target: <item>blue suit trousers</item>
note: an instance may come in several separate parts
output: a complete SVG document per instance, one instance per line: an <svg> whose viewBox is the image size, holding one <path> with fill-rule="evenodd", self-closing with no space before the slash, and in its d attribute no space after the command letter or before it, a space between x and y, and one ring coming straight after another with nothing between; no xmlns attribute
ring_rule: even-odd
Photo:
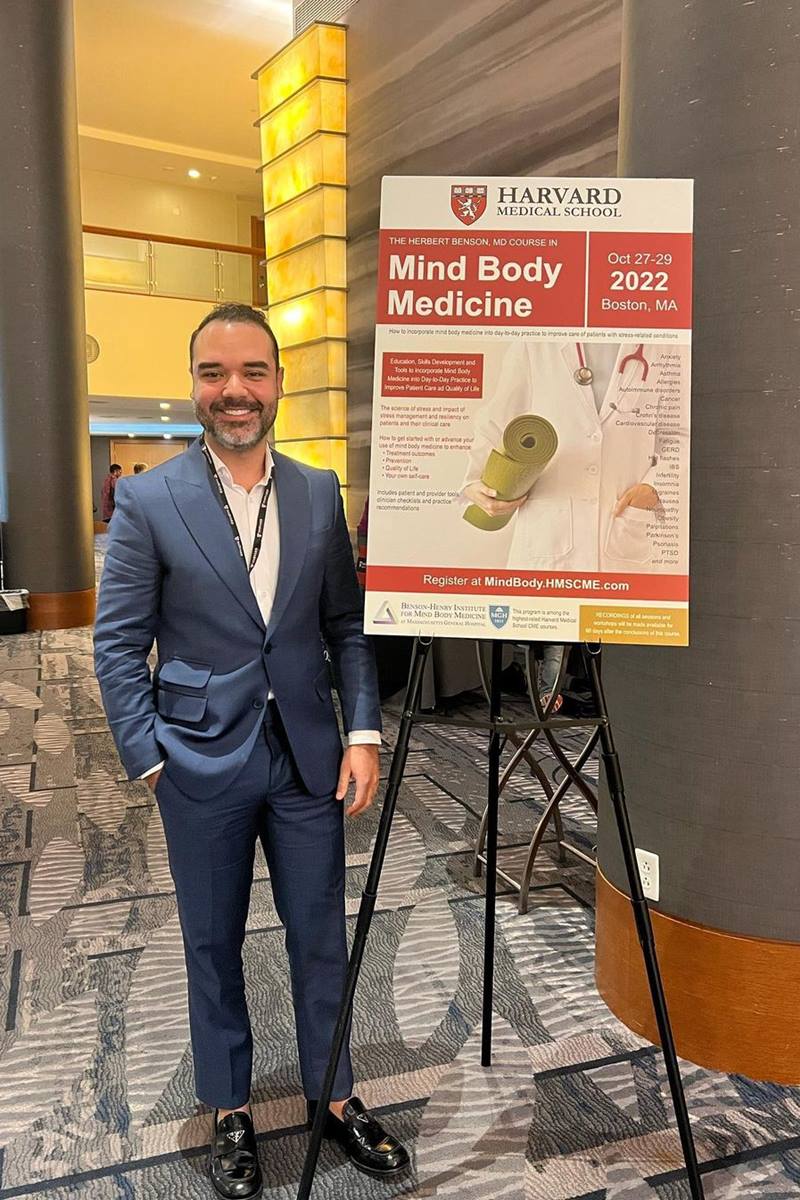
<svg viewBox="0 0 800 1200"><path fill-rule="evenodd" d="M303 787L273 703L269 703L263 729L245 767L223 794L207 800L189 798L174 785L166 765L156 789L176 891L186 956L191 1037L198 1097L213 1108L236 1108L246 1103L251 1095L252 1035L246 1000L241 954L249 905L256 840L261 839L267 861L275 905L286 934L303 1090L309 1099L318 1098L327 1062L347 967L344 896L345 861L342 803L332 794L312 797ZM348 1047L344 1047L332 1096L343 1099L352 1095L353 1079Z"/></svg>

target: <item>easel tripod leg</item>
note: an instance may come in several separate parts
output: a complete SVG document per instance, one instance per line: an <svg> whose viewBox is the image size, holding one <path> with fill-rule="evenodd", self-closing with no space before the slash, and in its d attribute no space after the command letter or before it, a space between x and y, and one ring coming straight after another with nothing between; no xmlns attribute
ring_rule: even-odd
<svg viewBox="0 0 800 1200"><path fill-rule="evenodd" d="M384 862L399 790L405 768L413 722L419 699L424 668L432 639L416 639L404 706L367 880L362 896L341 1004L331 1047L331 1052L313 1123L296 1200L308 1200L316 1171L326 1119L340 1057L346 1035L367 938L375 907L382 868Z"/></svg>
<svg viewBox="0 0 800 1200"><path fill-rule="evenodd" d="M481 1065L486 1067L491 1065L492 1045L492 1023L496 913L498 821L501 741L501 735L496 725L491 725L488 761L486 856L486 889L484 935L484 964L483 985ZM502 701L501 682L503 643L497 640L492 643L491 660L491 678L489 690L489 713L491 722L496 722L500 719Z"/></svg>
<svg viewBox="0 0 800 1200"><path fill-rule="evenodd" d="M692 1200L705 1200L696 1152L658 960L650 913L642 888L625 796L621 770L611 730L599 667L600 649L594 650L584 644L583 655L600 724L601 752L621 845L638 939L641 947L680 1136Z"/></svg>

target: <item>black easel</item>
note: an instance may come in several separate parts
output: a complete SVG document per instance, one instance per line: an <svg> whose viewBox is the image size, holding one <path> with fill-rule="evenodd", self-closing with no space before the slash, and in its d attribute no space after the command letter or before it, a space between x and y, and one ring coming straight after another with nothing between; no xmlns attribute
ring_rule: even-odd
<svg viewBox="0 0 800 1200"><path fill-rule="evenodd" d="M619 760L613 739L600 672L600 647L581 647L592 691L596 716L592 720L551 717L535 721L507 722L502 719L501 676L503 642L492 641L488 721L466 721L418 713L423 673L432 638L416 638L407 690L370 867L358 915L345 986L327 1068L314 1119L296 1200L309 1200L319 1156L328 1106L348 1026L367 938L374 911L394 813L405 766L412 729L415 723L440 723L489 729L489 754L486 855L486 893L481 1060L483 1066L491 1065L500 761L504 732L541 729L547 732L591 723L599 727L601 752L622 849L638 938L641 946L674 1106L692 1200L705 1200L691 1127L659 968L649 908L643 893L626 803Z"/></svg>

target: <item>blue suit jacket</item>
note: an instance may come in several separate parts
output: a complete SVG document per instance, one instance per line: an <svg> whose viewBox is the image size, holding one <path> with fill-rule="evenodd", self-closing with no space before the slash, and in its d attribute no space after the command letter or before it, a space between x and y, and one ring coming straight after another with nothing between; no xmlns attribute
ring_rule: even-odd
<svg viewBox="0 0 800 1200"><path fill-rule="evenodd" d="M165 758L167 775L189 796L208 799L222 793L247 761L261 727L268 690L272 689L299 770L308 791L319 796L335 788L342 745L332 700L325 647L330 651L346 729L381 729L374 655L362 629L362 605L336 476L273 453L280 534L280 569L272 614L266 630L226 516L214 488L198 441L184 453L149 472L119 481L99 597L95 631L95 666L111 730L127 774L133 779ZM152 677L146 659L156 639L159 664Z"/></svg>

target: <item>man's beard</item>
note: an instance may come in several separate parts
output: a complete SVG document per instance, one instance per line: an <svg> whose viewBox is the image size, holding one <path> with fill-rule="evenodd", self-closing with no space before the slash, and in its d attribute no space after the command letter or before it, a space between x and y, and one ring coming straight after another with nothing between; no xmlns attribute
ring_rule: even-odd
<svg viewBox="0 0 800 1200"><path fill-rule="evenodd" d="M209 412L204 412L194 400L194 413L201 426L223 447L230 450L249 449L265 439L275 420L277 412L277 403L270 408L259 405L253 408L253 419L239 425L232 425L224 420L223 414L227 408L238 409L252 406L215 404Z"/></svg>

